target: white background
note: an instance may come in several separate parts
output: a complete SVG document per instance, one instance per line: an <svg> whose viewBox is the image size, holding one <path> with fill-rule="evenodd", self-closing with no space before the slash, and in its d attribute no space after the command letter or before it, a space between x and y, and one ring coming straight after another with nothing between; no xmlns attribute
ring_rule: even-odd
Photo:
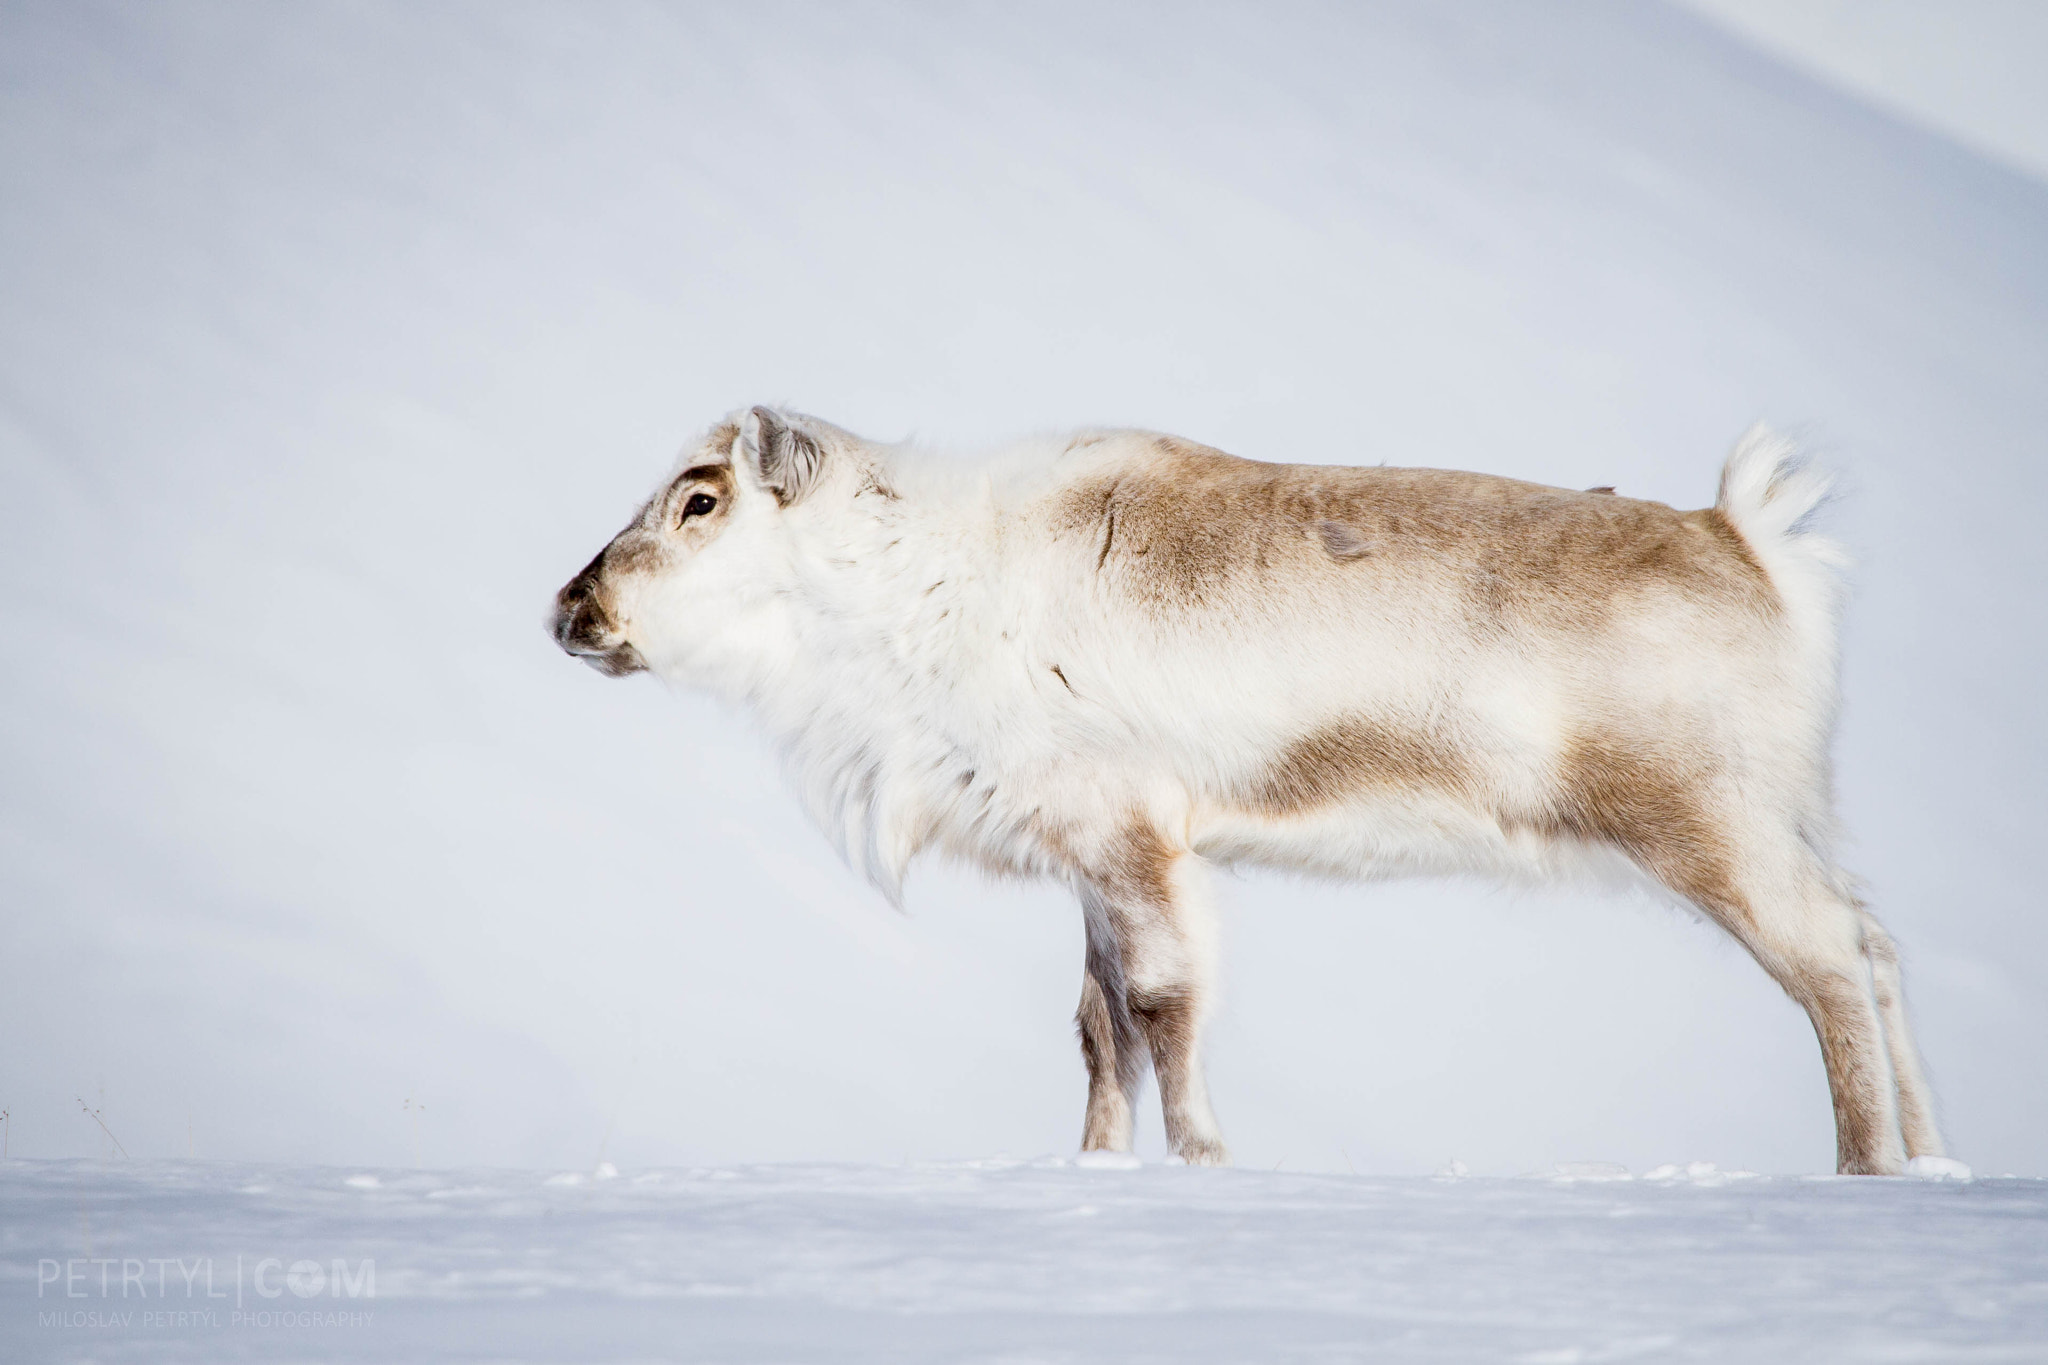
<svg viewBox="0 0 2048 1365"><path fill-rule="evenodd" d="M688 435L735 405L784 400L874 436L986 443L1026 430L1118 421L1172 430L1254 458L1461 466L1702 506L1732 438L1759 416L1800 430L1842 478L1833 524L1861 561L1848 631L1841 781L1853 863L1907 953L1909 989L1957 1155L1988 1171L2048 1168L2048 933L2033 875L2043 818L2042 459L2048 400L2048 184L1792 71L1690 14L1643 5L1186 7L7 5L0 12L0 1082L13 1156L107 1151L86 1100L130 1153L345 1162L573 1165L1070 1151L1084 1089L1068 1023L1080 973L1077 913L1059 894L925 868L899 917L834 863L740 719L641 679L611 683L558 655L540 629L550 595L623 521ZM1804 1017L1715 932L1646 905L1459 885L1343 888L1259 876L1228 884L1227 996L1211 1055L1218 1110L1241 1163L1302 1169L1517 1171L1565 1159L1826 1170L1834 1153L1822 1068Z"/></svg>

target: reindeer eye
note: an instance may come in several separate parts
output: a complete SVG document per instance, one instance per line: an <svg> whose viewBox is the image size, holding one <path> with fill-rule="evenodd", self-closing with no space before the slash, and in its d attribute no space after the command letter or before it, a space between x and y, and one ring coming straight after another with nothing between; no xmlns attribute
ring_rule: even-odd
<svg viewBox="0 0 2048 1365"><path fill-rule="evenodd" d="M683 519L708 514L717 507L717 500L714 496L700 492L692 495L687 501L682 514Z"/></svg>

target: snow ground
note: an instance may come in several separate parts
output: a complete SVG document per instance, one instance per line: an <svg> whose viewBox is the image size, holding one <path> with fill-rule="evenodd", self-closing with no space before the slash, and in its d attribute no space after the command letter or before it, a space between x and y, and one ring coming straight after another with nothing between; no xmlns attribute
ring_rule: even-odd
<svg viewBox="0 0 2048 1365"><path fill-rule="evenodd" d="M1692 1361L2020 1361L2048 1353L2048 1181L1785 1178L1670 1167L1637 1179L1597 1165L1529 1178L1360 1177L1171 1167L1091 1168L1045 1158L914 1165L776 1165L632 1171L610 1178L497 1169L413 1171L181 1162L15 1161L0 1168L0 1353L10 1360L401 1359L783 1361L1333 1360L1501 1362ZM271 1266L257 1295L253 1269L266 1258L375 1270L357 1299L303 1275L295 1293ZM174 1266L160 1296L152 1258L180 1258L196 1274L191 1298ZM90 1260L62 1298L69 1258L110 1259L106 1294ZM146 1312L210 1312L210 1325L153 1325ZM212 1258L216 1299L205 1301L200 1259ZM125 1301L118 1258L134 1263Z"/></svg>

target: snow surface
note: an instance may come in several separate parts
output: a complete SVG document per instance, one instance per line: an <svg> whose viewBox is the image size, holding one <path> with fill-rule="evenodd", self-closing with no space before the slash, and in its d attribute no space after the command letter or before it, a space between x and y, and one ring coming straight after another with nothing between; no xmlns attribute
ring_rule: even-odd
<svg viewBox="0 0 2048 1365"><path fill-rule="evenodd" d="M782 399L870 434L991 441L1036 428L1119 421L1177 431L1251 457L1457 466L1703 506L1730 441L1759 416L1805 431L1844 480L1834 527L1857 552L1840 776L1853 866L1906 951L1908 987L1956 1153L1981 1169L2048 1172L2048 918L2039 913L2039 843L2048 818L2042 595L2048 586L2048 188L1792 73L1694 17L1650 4L890 5L11 2L0 7L0 1098L14 1156L95 1156L108 1144L81 1097L136 1157L621 1169L1072 1150L1084 1092L1071 1029L1082 943L1069 897L920 871L899 917L836 865L742 725L700 700L602 679L558 654L539 627L549 596L620 525L691 430L738 403ZM1647 1167L1685 1150L1772 1173L1827 1170L1835 1147L1817 1046L1797 1009L1715 932L1658 910L1570 894L1508 898L1471 885L1335 888L1256 876L1226 887L1225 984L1210 1073L1224 1132L1248 1167L1425 1174L1453 1156L1490 1175L1589 1156Z"/></svg>
<svg viewBox="0 0 2048 1365"><path fill-rule="evenodd" d="M12 1162L0 1168L0 1350L8 1360L979 1361L1441 1361L1466 1363L2034 1361L2048 1351L2048 1181L1760 1177L1696 1163L1637 1178L1599 1164L1525 1178L1381 1178L1170 1167L1103 1169L1047 1158L897 1166L795 1165L632 1171L610 1178L491 1169L426 1172L174 1162ZM117 1260L104 1295L89 1259L68 1284L58 1266L90 1258L180 1258L196 1273L189 1297L178 1270L137 1269L124 1302ZM343 1266L368 1293L344 1298L324 1269L289 1286L272 1267L258 1296L253 1268L265 1259ZM151 1325L141 1314L182 1310L214 1315L199 1325ZM217 1300L206 1301L200 1258L211 1258Z"/></svg>

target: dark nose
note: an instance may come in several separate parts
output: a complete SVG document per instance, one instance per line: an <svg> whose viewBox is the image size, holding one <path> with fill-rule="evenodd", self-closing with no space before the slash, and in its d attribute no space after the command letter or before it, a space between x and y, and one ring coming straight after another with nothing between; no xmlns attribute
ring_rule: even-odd
<svg viewBox="0 0 2048 1365"><path fill-rule="evenodd" d="M597 652L605 648L604 638L610 632L611 624L598 598L597 587L604 556L600 554L558 593L552 633L558 645L574 655Z"/></svg>

